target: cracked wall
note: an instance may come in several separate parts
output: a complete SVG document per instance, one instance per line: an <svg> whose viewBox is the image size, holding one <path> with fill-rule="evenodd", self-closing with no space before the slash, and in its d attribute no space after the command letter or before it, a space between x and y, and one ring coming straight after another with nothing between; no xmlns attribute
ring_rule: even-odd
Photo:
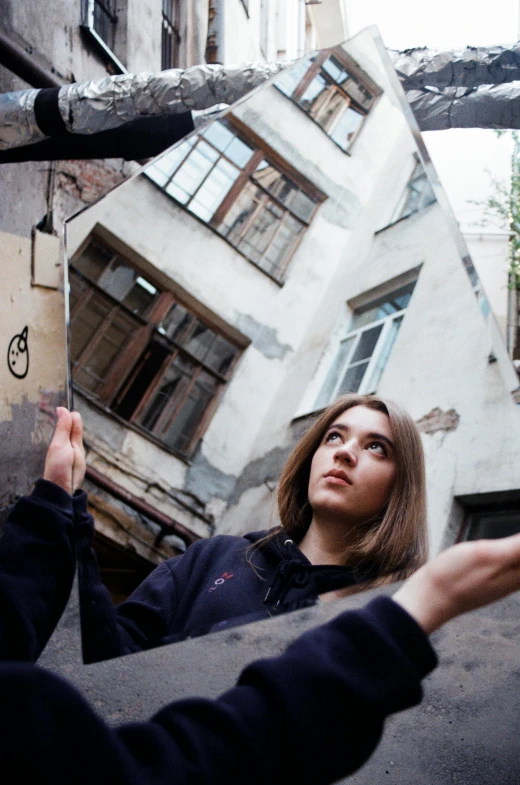
<svg viewBox="0 0 520 785"><path fill-rule="evenodd" d="M1 264L0 269L0 333L1 337L0 360L1 395L0 400L0 463L2 467L0 487L0 507L4 508L29 491L32 485L42 474L46 450L54 429L56 406L66 404L65 310L62 291L31 284L31 261L32 245L30 240L7 233L0 233Z"/></svg>

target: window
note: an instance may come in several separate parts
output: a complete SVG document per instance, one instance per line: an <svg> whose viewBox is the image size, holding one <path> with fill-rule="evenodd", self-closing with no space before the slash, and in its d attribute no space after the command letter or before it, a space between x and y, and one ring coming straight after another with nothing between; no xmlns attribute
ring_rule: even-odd
<svg viewBox="0 0 520 785"><path fill-rule="evenodd" d="M116 0L83 0L82 28L95 43L97 47L110 62L117 72L124 74L127 70L115 54L120 23L119 18L121 11L121 3Z"/></svg>
<svg viewBox="0 0 520 785"><path fill-rule="evenodd" d="M276 280L280 281L293 254L323 197L310 183L304 182L302 177L288 173L265 151L241 136L228 121L216 121L200 134L192 137L146 169L146 173L162 190L215 230L249 260Z"/></svg>
<svg viewBox="0 0 520 785"><path fill-rule="evenodd" d="M374 102L381 92L375 83L338 47L333 52L326 50L310 56L293 67L286 70L275 82L276 87L294 102L319 125L342 150L347 151L351 145Z"/></svg>
<svg viewBox="0 0 520 785"><path fill-rule="evenodd" d="M395 221L409 216L427 207L436 201L432 186L429 180L421 162L417 161L412 174L407 184L404 196L401 204L398 209Z"/></svg>
<svg viewBox="0 0 520 785"><path fill-rule="evenodd" d="M171 449L184 455L189 454L198 439L239 355L239 348L175 299L171 293L160 289L125 259L93 237L85 249L72 263L70 269L71 357L74 383L85 394L109 407L118 415Z"/></svg>
<svg viewBox="0 0 520 785"><path fill-rule="evenodd" d="M520 532L520 510L517 504L513 509L493 509L477 511L472 511L465 522L464 528L463 539L467 540L486 539L495 539L509 536Z"/></svg>
<svg viewBox="0 0 520 785"><path fill-rule="evenodd" d="M180 27L180 0L162 0L162 46L161 50L162 54L161 66L162 70L179 67Z"/></svg>
<svg viewBox="0 0 520 785"><path fill-rule="evenodd" d="M341 342L335 359L316 402L316 408L321 408L329 404L339 396L349 392L374 393L377 388L402 322L415 285L414 281L376 300L354 311L348 332Z"/></svg>

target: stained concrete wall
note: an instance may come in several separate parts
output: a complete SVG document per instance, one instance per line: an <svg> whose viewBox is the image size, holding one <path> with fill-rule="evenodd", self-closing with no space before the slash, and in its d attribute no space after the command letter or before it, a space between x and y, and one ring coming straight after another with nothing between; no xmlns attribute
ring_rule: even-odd
<svg viewBox="0 0 520 785"><path fill-rule="evenodd" d="M55 407L66 402L67 376L65 342L65 312L62 275L63 271L62 252L58 238L37 233L33 242L25 238L0 232L0 356L1 360L0 433L0 464L2 468L0 491L0 510L4 509L30 490L33 483L42 475L45 453L54 429Z"/></svg>

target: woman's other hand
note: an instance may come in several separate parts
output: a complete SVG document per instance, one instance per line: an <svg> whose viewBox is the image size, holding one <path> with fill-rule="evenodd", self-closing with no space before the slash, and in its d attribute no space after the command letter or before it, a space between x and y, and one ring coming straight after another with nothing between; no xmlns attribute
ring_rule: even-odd
<svg viewBox="0 0 520 785"><path fill-rule="evenodd" d="M83 428L81 416L78 412L70 412L63 406L56 409L58 418L54 434L48 449L46 457L43 479L53 482L71 495L81 486L85 475L86 465L83 443Z"/></svg>
<svg viewBox="0 0 520 785"><path fill-rule="evenodd" d="M481 540L460 543L449 548L422 567L408 579L393 597L422 627L429 634L453 617L488 604L520 589L520 533L509 537L493 540Z"/></svg>

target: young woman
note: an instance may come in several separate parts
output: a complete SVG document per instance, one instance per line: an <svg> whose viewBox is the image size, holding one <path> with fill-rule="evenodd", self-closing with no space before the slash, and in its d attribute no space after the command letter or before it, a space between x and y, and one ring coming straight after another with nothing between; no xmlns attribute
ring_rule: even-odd
<svg viewBox="0 0 520 785"><path fill-rule="evenodd" d="M247 781L249 785L286 785L287 781L311 785L329 785L359 769L378 744L387 715L417 704L422 698L421 679L436 666L436 657L426 635L453 617L498 599L520 588L520 534L506 539L463 543L453 546L413 574L392 598L378 597L362 610L343 612L332 621L299 637L281 656L250 663L240 677L238 684L216 700L193 697L164 706L151 720L109 728L78 691L58 677L29 665L0 664L0 691L3 699L0 715L0 749L3 782L29 785L42 779L57 785L69 785L72 776L75 785L192 785L225 785Z"/></svg>
<svg viewBox="0 0 520 785"><path fill-rule="evenodd" d="M38 480L30 495L22 498L15 504L5 522L0 540L0 660L36 661L50 637L64 610L71 590L75 571L73 486L81 482L85 471L81 420L80 415L61 408L58 412L58 424L47 455L43 479ZM77 476L73 476L72 465Z"/></svg>
<svg viewBox="0 0 520 785"><path fill-rule="evenodd" d="M424 460L419 434L411 418L395 403L371 396L347 395L323 412L298 443L281 474L278 493L280 525L269 532L258 532L241 537L219 536L193 544L184 555L163 563L115 610L101 581L91 549L92 523L86 511L85 498L77 500L78 552L84 661L92 662L263 618L314 604L322 594L325 599L340 596L354 587L386 583L407 577L426 560L426 530Z"/></svg>
<svg viewBox="0 0 520 785"><path fill-rule="evenodd" d="M447 550L415 572L392 597L378 597L362 610L341 613L337 618L297 639L281 656L249 664L235 687L215 701L195 697L165 706L150 721L109 728L76 690L58 677L29 665L0 664L2 708L0 715L0 752L4 782L27 785L42 777L58 785L69 784L72 770L77 785L95 782L101 785L143 785L147 783L187 785L196 781L208 785L225 785L246 779L250 785L283 785L288 779L309 785L327 785L355 771L370 755L380 739L385 717L421 701L421 679L436 666L436 656L426 636L453 617L520 590L520 534L505 539L462 543ZM356 528L371 530L377 520L384 521L401 468L398 460L382 461L375 473L362 452L384 456L379 443L390 439L395 450L395 434L367 420L356 421L336 412L309 463L309 501L314 505L312 518L302 537L317 527L331 536L312 535L322 552L334 553L333 516L336 522L348 519L348 552L359 552ZM47 467L57 486L70 493L82 468L82 454L54 440ZM361 466L369 493L363 510L346 492L352 487L354 498ZM342 446L331 464L327 449L338 440ZM0 621L10 610L0 605ZM324 510L330 523L323 530ZM28 738L32 754L27 755Z"/></svg>

